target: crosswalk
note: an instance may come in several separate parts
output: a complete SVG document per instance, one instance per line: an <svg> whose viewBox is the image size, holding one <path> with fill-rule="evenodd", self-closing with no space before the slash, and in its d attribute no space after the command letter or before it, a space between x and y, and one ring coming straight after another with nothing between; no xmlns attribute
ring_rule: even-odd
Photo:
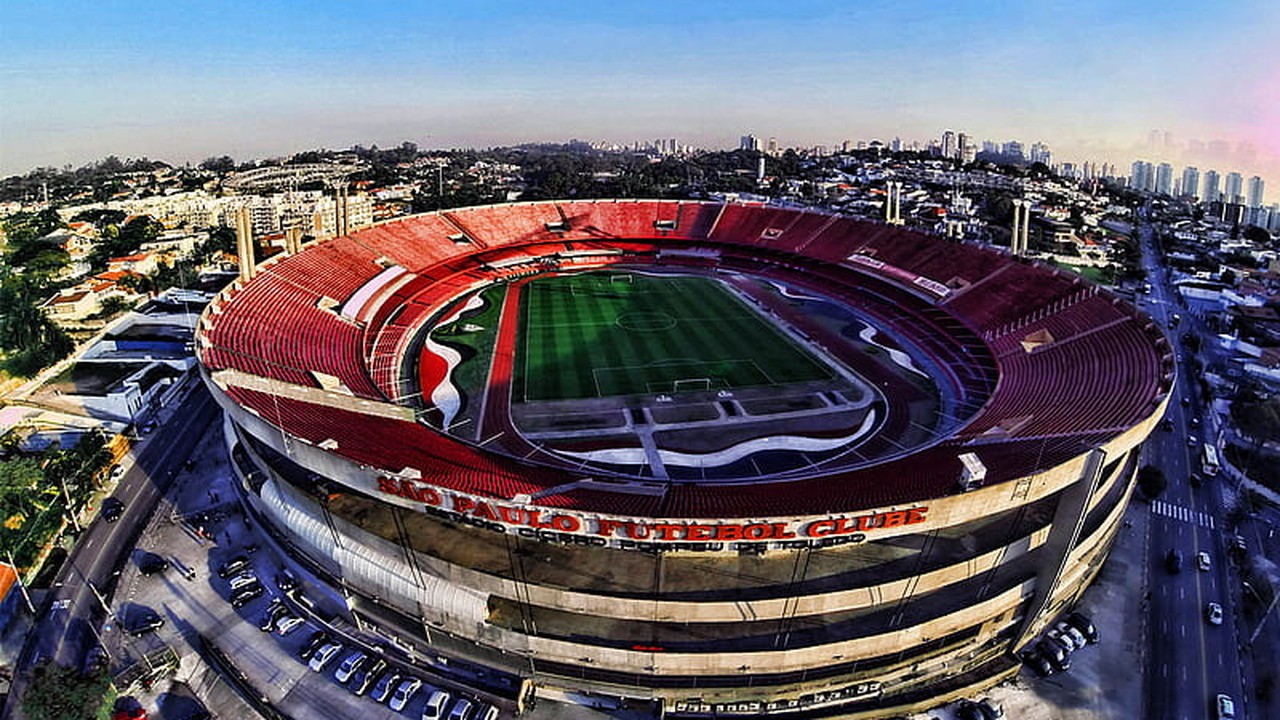
<svg viewBox="0 0 1280 720"><path fill-rule="evenodd" d="M1151 508L1154 513L1185 522L1192 523L1210 529L1215 529L1215 521L1211 515L1182 506L1157 500L1151 503Z"/></svg>

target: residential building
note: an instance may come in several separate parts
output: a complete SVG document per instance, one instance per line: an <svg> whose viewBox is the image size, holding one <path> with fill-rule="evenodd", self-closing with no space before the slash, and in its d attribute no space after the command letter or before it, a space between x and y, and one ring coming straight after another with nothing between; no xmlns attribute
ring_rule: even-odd
<svg viewBox="0 0 1280 720"><path fill-rule="evenodd" d="M1243 203L1243 179L1240 173L1236 172L1231 172L1226 176L1224 186L1224 201L1232 203Z"/></svg>
<svg viewBox="0 0 1280 720"><path fill-rule="evenodd" d="M1263 203L1264 187L1264 180L1259 176L1255 175L1249 179L1247 192L1246 205L1250 208L1257 208L1261 207Z"/></svg>
<svg viewBox="0 0 1280 720"><path fill-rule="evenodd" d="M1181 195L1191 197L1197 197L1200 183L1200 174L1198 169L1194 166L1186 166L1182 174L1181 185Z"/></svg>

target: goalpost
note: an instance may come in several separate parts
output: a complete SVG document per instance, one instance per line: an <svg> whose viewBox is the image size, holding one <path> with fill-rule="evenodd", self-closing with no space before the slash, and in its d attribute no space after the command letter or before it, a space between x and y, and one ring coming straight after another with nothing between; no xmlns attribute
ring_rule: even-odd
<svg viewBox="0 0 1280 720"><path fill-rule="evenodd" d="M707 377L693 378L675 379L673 382L673 392L704 391L712 389L712 379Z"/></svg>

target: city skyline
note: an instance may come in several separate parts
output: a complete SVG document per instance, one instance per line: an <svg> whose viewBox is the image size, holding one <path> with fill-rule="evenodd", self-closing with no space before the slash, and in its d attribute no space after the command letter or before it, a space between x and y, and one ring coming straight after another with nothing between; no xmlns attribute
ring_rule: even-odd
<svg viewBox="0 0 1280 720"><path fill-rule="evenodd" d="M964 2L940 9L923 2L863 9L804 2L780 8L764 3L655 3L582 12L566 2L474 7L450 3L407 9L361 8L358 14L337 3L311 4L305 10L238 3L154 8L141 23L136 14L93 3L10 7L6 13L8 57L0 82L0 173L15 175L39 166L80 165L108 155L155 157L182 164L225 153L242 160L278 156L310 148L413 141L427 148L476 147L579 138L616 142L673 136L702 147L734 147L740 134L782 137L784 146L838 145L843 140L935 139L947 128L978 139L1042 141L1054 149L1054 160L1127 163L1141 159L1280 178L1280 109L1271 93L1280 70L1280 52L1267 43L1280 25L1280 8L1258 1L1208 9L1191 3L1004 7ZM1187 46L1200 50L1195 68L1180 61Z"/></svg>

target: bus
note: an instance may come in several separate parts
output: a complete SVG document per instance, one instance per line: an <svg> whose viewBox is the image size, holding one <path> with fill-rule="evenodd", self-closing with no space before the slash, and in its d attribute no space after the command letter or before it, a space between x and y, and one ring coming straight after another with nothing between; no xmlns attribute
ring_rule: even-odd
<svg viewBox="0 0 1280 720"><path fill-rule="evenodd" d="M1215 476L1219 469L1219 462L1216 448L1210 443L1203 444L1202 471L1207 476Z"/></svg>

